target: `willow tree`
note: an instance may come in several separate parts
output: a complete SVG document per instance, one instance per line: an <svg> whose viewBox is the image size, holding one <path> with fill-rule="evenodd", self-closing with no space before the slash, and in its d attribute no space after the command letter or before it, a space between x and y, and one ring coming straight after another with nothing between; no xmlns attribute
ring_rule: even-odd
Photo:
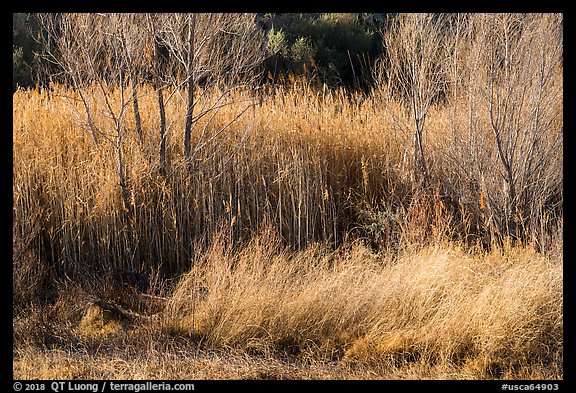
<svg viewBox="0 0 576 393"><path fill-rule="evenodd" d="M546 215L556 215L558 203L562 198L562 172L557 170L562 160L563 111L562 106L563 82L562 78L563 62L563 19L561 14L478 14L473 17L473 33L470 47L477 60L472 63L470 91L473 97L472 104L475 110L485 115L490 136L484 139L489 142L490 149L481 153L492 163L489 170L478 174L491 211L491 220L493 225L515 237L525 238L527 228L546 224Z"/></svg>
<svg viewBox="0 0 576 393"><path fill-rule="evenodd" d="M430 183L430 174L425 151L426 120L430 108L442 93L444 89L445 79L443 66L446 53L443 49L442 34L445 19L442 15L424 14L401 14L395 16L391 21L389 28L383 35L383 45L385 49L385 57L376 71L378 79L385 79L391 94L400 96L407 103L413 125L413 148L414 164L413 169L415 181L421 179L426 186Z"/></svg>
<svg viewBox="0 0 576 393"><path fill-rule="evenodd" d="M176 63L172 70L173 86L186 86L186 107L184 131L184 153L187 159L192 160L201 149L209 144L235 120L243 114L253 103L249 101L238 112L232 121L207 136L207 130L221 108L233 103L239 104L231 93L235 90L252 88L259 71L259 67L265 59L264 34L257 26L255 14L235 13L221 14L164 14L159 37L163 46L169 50L171 61ZM209 116L193 148L191 134L199 120ZM202 91L199 95L195 90L198 85L202 85ZM212 95L213 91L218 91L217 95Z"/></svg>

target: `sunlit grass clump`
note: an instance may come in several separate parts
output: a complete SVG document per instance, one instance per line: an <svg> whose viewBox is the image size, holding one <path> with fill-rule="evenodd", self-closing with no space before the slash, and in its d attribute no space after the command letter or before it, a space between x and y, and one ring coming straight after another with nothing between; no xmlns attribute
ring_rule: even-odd
<svg viewBox="0 0 576 393"><path fill-rule="evenodd" d="M198 339L210 347L232 347L259 354L288 353L304 359L338 361L348 365L370 365L390 373L417 366L435 376L455 374L472 378L527 377L537 365L543 378L561 376L562 338L562 260L547 258L528 248L500 249L487 254L471 254L447 242L414 253L406 252L397 260L377 257L364 247L356 246L334 252L318 245L301 252L288 253L278 248L278 241L268 233L260 237L238 254L228 254L217 238L211 248L179 282L167 312L168 326Z"/></svg>

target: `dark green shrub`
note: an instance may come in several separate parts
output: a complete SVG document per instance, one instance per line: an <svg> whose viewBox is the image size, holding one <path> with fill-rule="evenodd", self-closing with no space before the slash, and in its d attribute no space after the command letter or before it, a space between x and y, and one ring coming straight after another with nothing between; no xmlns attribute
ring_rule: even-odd
<svg viewBox="0 0 576 393"><path fill-rule="evenodd" d="M35 19L32 14L18 13L13 13L13 89L20 87L29 87L34 85L36 80L38 64L37 54L40 50L40 46L34 39L34 35L39 33L39 29Z"/></svg>
<svg viewBox="0 0 576 393"><path fill-rule="evenodd" d="M378 34L379 23L365 14L348 13L344 14L329 13L321 14L317 13L301 14L287 13L289 14L264 14L262 25L267 32L270 60L264 65L272 75L285 74L305 75L332 86L366 86L370 84L371 65L381 51L380 38Z"/></svg>

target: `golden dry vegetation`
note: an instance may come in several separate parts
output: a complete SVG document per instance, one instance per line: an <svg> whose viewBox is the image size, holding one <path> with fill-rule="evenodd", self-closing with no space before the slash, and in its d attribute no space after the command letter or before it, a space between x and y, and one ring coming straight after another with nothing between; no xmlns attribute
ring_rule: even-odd
<svg viewBox="0 0 576 393"><path fill-rule="evenodd" d="M454 210L437 189L419 193L411 187L411 166L400 131L393 123L402 117L400 105L375 96L349 96L343 91L332 92L296 83L293 88L278 89L274 95L249 111L219 137L218 143L200 151L191 170L181 153L183 119L176 99L166 108L174 121L169 130L170 172L165 178L157 174L157 128L152 91L140 91L145 139L140 144L128 118L123 148L129 183L131 207L125 210L119 191L114 148L105 144L98 145L75 119L72 107L57 97L71 92L57 86L50 97L35 90L14 93L14 327L13 367L15 379L97 379L101 378L216 379L562 379L563 373L562 246L561 226L551 235L547 253L536 250L537 241L524 245L510 238L487 237L481 231L482 201ZM155 273L155 300L113 286L105 272L115 267L127 267ZM428 124L432 167L442 167L441 149L449 116L439 106ZM94 297L110 300L138 314L117 316L94 303ZM232 106L222 110L217 122L225 125L238 111Z"/></svg>
<svg viewBox="0 0 576 393"><path fill-rule="evenodd" d="M562 287L562 259L546 257L529 248L508 246L485 254L470 253L448 243L432 246L417 252L406 252L397 260L377 256L361 245L333 251L321 246L313 246L296 253L284 250L272 231L257 237L238 254L228 254L221 238L216 238L191 271L180 277L166 304L160 309L149 303L139 304L142 316L118 319L90 303L91 295L102 292L113 298L110 289L65 285L53 305L33 309L14 320L14 378L70 379L388 379L562 379L563 336ZM135 301L128 293L117 294L124 302Z"/></svg>
<svg viewBox="0 0 576 393"><path fill-rule="evenodd" d="M203 57L195 57L192 15L146 15L148 25L124 22L125 16L115 14L43 16L59 46L52 59L63 68L68 85L52 83L49 89L17 90L13 95L13 368L15 379L518 379L550 380L563 379L563 20L560 14L403 14L392 17L383 33L383 54L374 65L374 79L369 92L327 87L313 78L291 76L275 85L253 85L257 72L240 84L245 65L229 67L224 54L238 55L217 35L234 36L208 25L207 38L224 56L206 81L195 69ZM187 31L171 48L182 64L170 71L157 41L172 27L163 44ZM155 41L154 60L118 56L124 54L142 55ZM184 124L193 126L188 146ZM181 75L189 79L188 90L181 86ZM235 69L228 79L220 75ZM95 27L100 41L92 40Z"/></svg>

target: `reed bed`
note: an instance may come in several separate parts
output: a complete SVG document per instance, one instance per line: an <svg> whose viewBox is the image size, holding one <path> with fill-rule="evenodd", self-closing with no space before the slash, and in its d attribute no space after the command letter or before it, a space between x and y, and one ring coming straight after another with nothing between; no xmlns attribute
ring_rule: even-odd
<svg viewBox="0 0 576 393"><path fill-rule="evenodd" d="M234 242L246 240L265 222L273 223L280 231L285 240L295 248L303 248L308 241L326 240L338 244L355 223L354 219L361 202L369 205L382 199L385 195L398 198L396 190L386 191L391 187L397 188L393 166L401 152L386 131L379 128L382 122L379 111L368 102L350 102L342 92L309 95L295 90L277 95L248 111L213 143L200 150L191 165L184 160L181 147L183 123L181 101L174 100L167 107L167 118L171 119L168 143L171 160L169 177L158 174L157 148L159 141L158 123L155 117L153 90L142 90L140 102L145 141L140 143L128 119L123 146L131 213L127 214L123 209L114 147L109 144L94 144L88 132L75 120L74 112L67 103L34 91L19 92L14 95L14 187L15 235L23 238L37 227L42 228L33 241L51 265L74 271L79 266L127 265L132 268L146 268L161 263L170 270L177 271L188 266L193 255L192 244L225 222ZM230 121L238 113L234 107L223 108L212 124L213 129ZM106 119L100 119L102 128L106 127Z"/></svg>
<svg viewBox="0 0 576 393"><path fill-rule="evenodd" d="M174 375L182 378L203 376L264 378L253 365L265 359L279 378L390 378L472 379L481 378L562 379L562 209L546 200L539 201L543 219L522 239L508 237L493 226L481 192L469 180L469 167L457 147L467 123L466 114L455 118L451 107L435 106L429 114L427 148L433 184L425 189L414 180L412 145L408 114L399 103L376 91L370 95L324 89L295 80L292 86L274 89L219 135L217 130L235 118L252 92L236 91L232 105L222 107L202 138L215 138L196 152L191 162L183 157L184 102L176 93L166 107L168 123L168 165L166 174L159 172L159 131L155 93L149 85L138 88L143 129L143 140L138 139L130 113L126 114L121 147L129 205L124 204L118 174L117 150L113 143L96 142L85 126L76 93L56 85L50 95L36 90L18 91L13 95L13 285L15 316L15 321L14 372L23 378L100 377L124 378ZM85 310L78 303L92 289L97 292L114 267L157 273L166 283L162 295L171 299L155 320L128 328L120 324L106 325L87 338L77 327ZM209 374L195 373L175 360L182 350L211 354L202 363ZM156 342L167 344L145 359L135 355L143 348L152 348ZM194 128L192 146L196 146L208 118L203 118ZM109 348L77 359L75 353L91 346ZM110 129L112 120L102 116L93 118L101 130ZM102 366L104 357L126 367L113 370ZM33 371L29 364L41 354L41 371ZM493 153L486 135L485 165ZM221 358L216 353L239 353L241 357ZM131 351L115 353L113 342ZM125 362L137 360L139 373ZM489 122L485 114L478 114L478 122ZM281 363L285 359L295 359L296 365ZM51 375L55 364L65 368ZM556 157L560 175L562 157ZM550 133L562 131L561 124Z"/></svg>

